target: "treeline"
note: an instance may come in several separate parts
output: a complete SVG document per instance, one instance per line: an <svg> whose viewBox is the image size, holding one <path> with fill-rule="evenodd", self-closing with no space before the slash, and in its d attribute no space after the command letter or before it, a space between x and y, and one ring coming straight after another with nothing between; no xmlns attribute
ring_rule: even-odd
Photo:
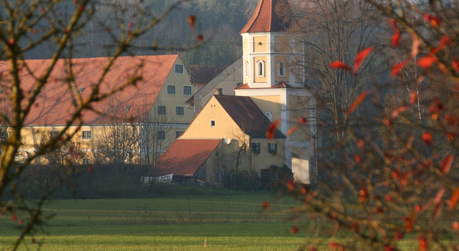
<svg viewBox="0 0 459 251"><path fill-rule="evenodd" d="M253 0L233 0L229 1L213 0L194 0L181 5L172 12L153 29L136 43L138 47L131 50L134 55L161 54L174 52L181 53L186 64L197 64L226 65L231 63L241 56L242 52L239 31L247 21L257 1ZM114 48L111 47L114 38L110 35L132 26L141 25L149 18L157 18L178 0L99 0L92 6L96 11L85 31L77 35L74 39L75 48L79 49L71 57L87 57L106 56L111 54ZM29 51L27 58L45 58L50 57L55 45L48 44ZM60 6L59 18L64 20L70 17L75 5L68 1ZM201 33L204 37L204 45L194 49L186 50L198 42L196 38ZM197 16L196 27L192 30L187 20L189 16ZM156 51L146 48L155 47L168 49Z"/></svg>

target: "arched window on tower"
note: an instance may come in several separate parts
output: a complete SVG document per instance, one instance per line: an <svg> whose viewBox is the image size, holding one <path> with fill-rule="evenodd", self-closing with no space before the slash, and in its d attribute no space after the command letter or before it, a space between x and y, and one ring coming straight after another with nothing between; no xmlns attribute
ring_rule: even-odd
<svg viewBox="0 0 459 251"><path fill-rule="evenodd" d="M258 61L257 64L257 75L260 76L265 76L265 65L264 61Z"/></svg>

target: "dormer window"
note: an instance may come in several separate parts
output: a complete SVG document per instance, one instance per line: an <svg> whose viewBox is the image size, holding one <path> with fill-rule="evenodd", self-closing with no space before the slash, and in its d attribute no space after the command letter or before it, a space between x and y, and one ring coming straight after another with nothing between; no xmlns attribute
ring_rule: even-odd
<svg viewBox="0 0 459 251"><path fill-rule="evenodd" d="M175 67L175 73L182 74L184 71L184 65L180 64L176 64Z"/></svg>
<svg viewBox="0 0 459 251"><path fill-rule="evenodd" d="M265 62L263 61L258 61L257 64L257 75L261 77L265 76Z"/></svg>

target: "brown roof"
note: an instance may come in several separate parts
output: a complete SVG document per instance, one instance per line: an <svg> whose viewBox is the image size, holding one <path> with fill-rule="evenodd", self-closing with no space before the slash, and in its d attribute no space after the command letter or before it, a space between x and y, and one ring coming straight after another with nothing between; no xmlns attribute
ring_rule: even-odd
<svg viewBox="0 0 459 251"><path fill-rule="evenodd" d="M92 125L109 123L114 121L116 116L116 121L126 122L133 119L140 119L151 110L156 98L173 67L179 55L156 55L154 56L131 56L121 57L117 60L101 85L100 92L106 93L124 84L126 80L139 76L143 77L135 87L131 86L101 102L94 103L93 107L98 113L91 111L85 111L82 116L84 124ZM26 125L64 125L75 110L72 92L68 89L68 64L65 59L60 59L51 75L50 80L37 100L37 104L32 109L26 120ZM98 58L74 58L72 61L75 83L83 98L88 97L92 88L100 76L109 59L104 57ZM37 75L43 73L50 64L50 60L25 60L24 62L30 70L30 74L24 66L21 72L22 87L27 95L36 85L36 81L31 73ZM9 69L9 63L0 61L0 75ZM0 84L12 85L8 74L3 74L5 78L0 78ZM7 91L2 95L8 95Z"/></svg>
<svg viewBox="0 0 459 251"><path fill-rule="evenodd" d="M156 176L171 174L186 176L193 176L198 171L220 144L221 140L197 140L179 139L171 144L166 153L161 156L159 161L157 170L152 170Z"/></svg>
<svg viewBox="0 0 459 251"><path fill-rule="evenodd" d="M250 97L239 96L235 96L215 95L216 98L226 111L244 132L250 136L254 138L266 138L266 134L271 124L271 122L253 101ZM277 129L275 135L274 133L274 138L285 138L285 136Z"/></svg>
<svg viewBox="0 0 459 251"><path fill-rule="evenodd" d="M241 33L269 32L284 32L293 31L295 24L291 10L287 0L260 0L254 12L248 22L241 31Z"/></svg>

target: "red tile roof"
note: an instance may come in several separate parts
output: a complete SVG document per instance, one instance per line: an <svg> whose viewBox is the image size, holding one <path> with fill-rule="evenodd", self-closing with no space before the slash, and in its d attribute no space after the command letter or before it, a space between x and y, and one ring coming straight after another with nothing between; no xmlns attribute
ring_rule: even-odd
<svg viewBox="0 0 459 251"><path fill-rule="evenodd" d="M157 170L151 170L157 176L161 176L169 174L172 174L184 176L193 176L203 165L220 144L222 140L195 140L179 139L173 142L166 152L160 158Z"/></svg>
<svg viewBox="0 0 459 251"><path fill-rule="evenodd" d="M132 56L120 57L115 63L101 86L100 93L106 93L124 84L127 79L139 76L143 77L135 87L131 86L103 101L93 104L94 109L102 114L89 111L85 111L82 116L84 124L91 125L113 123L116 115L116 122L126 122L133 119L140 119L150 112L158 94L163 86L179 55L155 55L153 56ZM26 120L26 125L64 125L75 110L72 98L72 93L67 86L68 70L68 65L64 59L60 59L52 73L49 82L38 99L37 105L33 107ZM72 58L74 77L77 87L81 93L83 98L89 96L90 90L100 76L109 59L102 57L98 58ZM50 60L25 60L24 62L33 74L38 75L44 72L50 63ZM36 86L35 78L23 67L21 75L22 87L26 94ZM4 61L0 63L0 74L4 74L4 78L0 78L0 84L12 85L8 79L9 75L4 72L9 70L8 62ZM8 95L7 91L2 95Z"/></svg>
<svg viewBox="0 0 459 251"><path fill-rule="evenodd" d="M236 96L216 95L215 97L225 110L245 133L254 138L266 138L266 133L268 132L271 122L253 101L250 97L240 96ZM274 134L274 138L286 138L278 129Z"/></svg>
<svg viewBox="0 0 459 251"><path fill-rule="evenodd" d="M270 32L283 32L292 31L295 27L293 19L291 10L287 0L260 0L253 14L246 25L243 28L240 33Z"/></svg>

